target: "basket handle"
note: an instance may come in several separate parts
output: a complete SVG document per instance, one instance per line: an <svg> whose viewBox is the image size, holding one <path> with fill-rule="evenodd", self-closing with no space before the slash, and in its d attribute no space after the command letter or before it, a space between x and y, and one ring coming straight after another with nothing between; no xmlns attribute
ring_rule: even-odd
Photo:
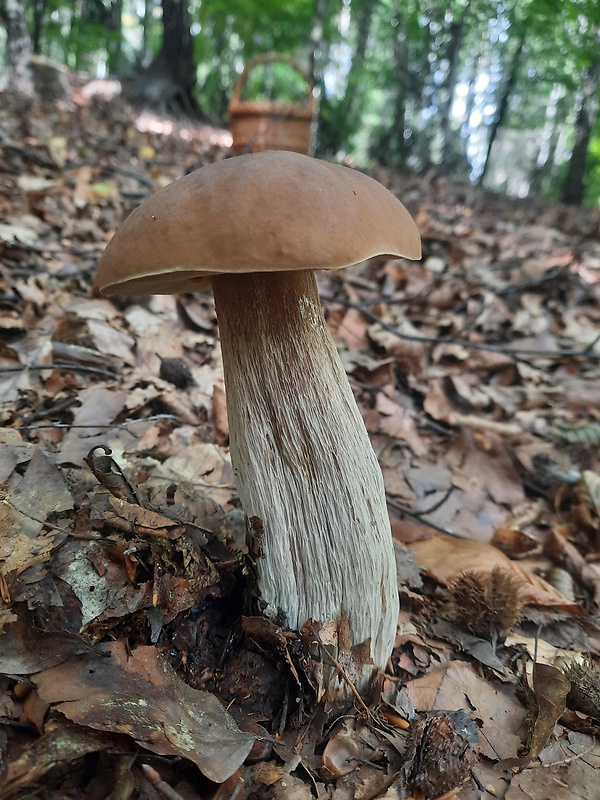
<svg viewBox="0 0 600 800"><path fill-rule="evenodd" d="M240 103L241 94L245 83L251 70L256 66L264 63L273 62L279 62L287 64L300 74L307 86L305 105L312 110L314 104L313 89L312 83L308 75L292 58L282 54L272 53L258 55L250 59L243 70L238 77L235 83L230 100L230 104L233 105Z"/></svg>

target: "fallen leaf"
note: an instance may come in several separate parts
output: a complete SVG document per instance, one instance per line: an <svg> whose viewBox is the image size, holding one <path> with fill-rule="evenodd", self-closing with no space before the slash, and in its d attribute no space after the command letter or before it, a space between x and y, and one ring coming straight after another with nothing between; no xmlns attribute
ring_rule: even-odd
<svg viewBox="0 0 600 800"><path fill-rule="evenodd" d="M36 243L38 236L36 231L22 225L14 224L0 224L0 241L13 245L20 245L31 246Z"/></svg>
<svg viewBox="0 0 600 800"><path fill-rule="evenodd" d="M23 790L27 794L32 786L44 784L44 779L50 771L62 767L90 753L94 753L114 747L114 741L108 735L70 724L66 725L63 720L51 720L47 724L43 735L35 740L15 758L9 762L0 787L0 800L5 800L20 796Z"/></svg>
<svg viewBox="0 0 600 800"><path fill-rule="evenodd" d="M562 671L553 666L535 663L533 671L533 691L537 705L536 716L532 728L528 745L530 757L537 757L548 741L558 720L566 710L566 699L571 687L570 681Z"/></svg>
<svg viewBox="0 0 600 800"><path fill-rule="evenodd" d="M9 491L7 499L13 509L14 524L23 532L32 537L37 535L51 514L73 508L73 499L66 485L62 474L49 456L37 447L32 453L30 462L23 477L15 476L6 484Z"/></svg>
<svg viewBox="0 0 600 800"><path fill-rule="evenodd" d="M127 395L124 390L117 390L109 389L105 384L97 384L81 391L78 396L81 403L80 407L74 413L73 426L66 435L60 447L59 454L59 464L70 463L80 466L88 452L95 447L105 444L109 440L108 428L122 409Z"/></svg>
<svg viewBox="0 0 600 800"><path fill-rule="evenodd" d="M255 737L239 730L233 719L214 695L193 689L185 684L174 672L167 662L165 654L150 646L139 647L129 654L124 644L115 642L103 647L103 653L88 653L32 676L40 696L73 722L95 730L127 734L148 750L161 755L175 755L191 760L211 781L222 782L236 771L249 753Z"/></svg>
<svg viewBox="0 0 600 800"><path fill-rule="evenodd" d="M583 611L579 605L568 602L564 596L539 576L528 573L522 566L511 561L498 549L487 543L462 540L451 536L440 534L425 540L413 542L411 546L415 554L415 561L429 576L443 585L448 586L461 574L469 569L480 573L491 572L496 567L514 573L520 584L520 595L523 603L582 614Z"/></svg>
<svg viewBox="0 0 600 800"><path fill-rule="evenodd" d="M26 613L22 612L17 622L9 625L0 637L0 673L7 675L29 676L37 672L57 666L75 655L86 653L91 650L91 645L81 637L67 632L49 632L35 629L30 622Z"/></svg>
<svg viewBox="0 0 600 800"><path fill-rule="evenodd" d="M405 690L417 711L472 709L475 717L481 720L480 739L481 754L495 760L515 757L522 741L518 734L524 721L526 713L525 708L514 698L514 687L499 686L491 684L470 665L465 662L457 661L429 671L426 675L410 682L406 685Z"/></svg>
<svg viewBox="0 0 600 800"><path fill-rule="evenodd" d="M414 414L410 409L403 407L398 401L400 396L396 393L390 398L385 390L377 393L376 408L380 415L379 430L391 437L398 439L408 444L415 455L424 456L428 450L426 442L418 433Z"/></svg>

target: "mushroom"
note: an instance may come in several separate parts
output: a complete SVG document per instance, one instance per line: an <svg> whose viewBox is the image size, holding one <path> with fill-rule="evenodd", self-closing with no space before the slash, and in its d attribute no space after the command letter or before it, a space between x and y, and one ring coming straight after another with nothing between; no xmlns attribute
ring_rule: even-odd
<svg viewBox="0 0 600 800"><path fill-rule="evenodd" d="M220 332L230 433L231 458L242 508L248 518L260 518L256 542L258 587L267 612L282 612L287 628L298 630L311 620L332 654L363 693L389 659L395 639L399 606L395 559L381 471L321 307L314 273L315 269L339 269L380 255L420 258L420 239L414 222L400 201L379 183L360 172L295 153L268 151L217 162L193 172L160 190L131 213L108 245L99 264L98 283L102 294L183 293L212 287ZM339 668L324 668L325 695L331 698L348 692Z"/></svg>

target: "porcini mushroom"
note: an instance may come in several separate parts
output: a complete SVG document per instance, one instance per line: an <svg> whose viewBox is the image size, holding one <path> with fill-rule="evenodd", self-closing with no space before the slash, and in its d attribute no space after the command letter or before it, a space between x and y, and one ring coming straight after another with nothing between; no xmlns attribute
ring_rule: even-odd
<svg viewBox="0 0 600 800"><path fill-rule="evenodd" d="M327 634L326 639L361 691L366 689L375 672L385 667L393 647L399 611L395 560L381 471L332 337L323 317L314 274L315 269L339 269L379 255L420 258L420 242L416 226L403 205L379 183L359 172L292 152L264 152L214 163L173 182L142 203L119 228L99 262L98 283L103 294L182 293L212 287L220 332L230 433L231 458L243 510L248 518L258 517L263 524L257 564L259 588L263 603L284 613L286 627L299 630L310 620ZM337 670L327 670L326 688L329 698L347 690Z"/></svg>

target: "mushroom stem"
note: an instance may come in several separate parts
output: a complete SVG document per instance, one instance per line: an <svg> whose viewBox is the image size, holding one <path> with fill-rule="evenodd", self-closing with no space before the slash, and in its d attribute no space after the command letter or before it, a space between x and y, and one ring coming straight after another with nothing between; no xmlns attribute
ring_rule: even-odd
<svg viewBox="0 0 600 800"><path fill-rule="evenodd" d="M259 588L263 601L285 612L286 626L299 630L309 620L320 624L323 641L333 643L333 652L360 691L366 690L375 672L384 668L393 648L398 616L398 597L395 560L381 471L331 335L323 316L313 271L219 275L212 280L221 338L230 433L231 457L242 507L248 517L257 516L263 521L262 555L257 562ZM325 688L329 697L348 692L346 685L333 668L325 669Z"/></svg>

